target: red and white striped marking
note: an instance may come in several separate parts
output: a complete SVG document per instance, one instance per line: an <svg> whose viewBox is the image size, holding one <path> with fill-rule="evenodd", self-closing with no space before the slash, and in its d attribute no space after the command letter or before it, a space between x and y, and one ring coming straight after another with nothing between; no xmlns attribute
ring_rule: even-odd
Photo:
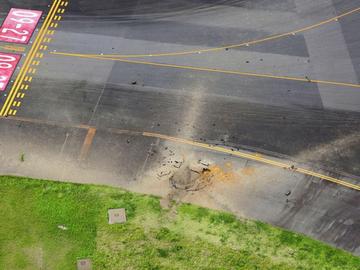
<svg viewBox="0 0 360 270"><path fill-rule="evenodd" d="M26 44L29 42L32 35L35 30L38 23L42 15L42 11L22 9L11 8L11 9L4 22L0 29L0 41L13 43Z"/></svg>
<svg viewBox="0 0 360 270"><path fill-rule="evenodd" d="M8 84L12 75L14 72L19 61L22 55L5 53L0 53L0 91L5 91Z"/></svg>

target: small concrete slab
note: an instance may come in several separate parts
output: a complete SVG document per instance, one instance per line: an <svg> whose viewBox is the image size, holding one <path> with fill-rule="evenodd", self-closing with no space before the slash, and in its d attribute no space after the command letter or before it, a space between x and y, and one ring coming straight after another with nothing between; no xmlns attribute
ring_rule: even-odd
<svg viewBox="0 0 360 270"><path fill-rule="evenodd" d="M92 263L90 259L81 259L77 261L77 270L92 270Z"/></svg>
<svg viewBox="0 0 360 270"><path fill-rule="evenodd" d="M126 213L124 208L120 208L118 209L109 209L108 212L109 224L113 224L124 223L126 222Z"/></svg>

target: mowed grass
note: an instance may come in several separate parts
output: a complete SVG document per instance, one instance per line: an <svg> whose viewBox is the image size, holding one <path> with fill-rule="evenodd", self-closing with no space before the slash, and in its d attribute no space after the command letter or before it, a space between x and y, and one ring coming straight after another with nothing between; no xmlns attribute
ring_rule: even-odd
<svg viewBox="0 0 360 270"><path fill-rule="evenodd" d="M360 258L343 251L331 247L302 235L277 228L261 222L246 220L240 220L228 213L215 211L187 204L177 205L171 210L163 210L160 206L158 198L128 192L121 189L90 185L84 185L2 176L0 182L0 269L45 269L58 270L76 269L76 260L80 258L91 258L95 269L103 270L112 269L257 269L359 269ZM124 224L107 225L107 209L126 207L128 222ZM67 230L58 229L59 224L65 226Z"/></svg>

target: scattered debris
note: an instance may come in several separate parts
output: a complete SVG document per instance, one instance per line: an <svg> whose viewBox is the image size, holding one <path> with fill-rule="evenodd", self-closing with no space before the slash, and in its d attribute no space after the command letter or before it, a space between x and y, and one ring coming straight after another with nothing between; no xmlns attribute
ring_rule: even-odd
<svg viewBox="0 0 360 270"><path fill-rule="evenodd" d="M157 173L158 178L159 177L162 177L167 176L171 174L171 171L169 170L161 170L161 171Z"/></svg>
<svg viewBox="0 0 360 270"><path fill-rule="evenodd" d="M312 82L310 78L307 76L305 76L305 78L308 82Z"/></svg>
<svg viewBox="0 0 360 270"><path fill-rule="evenodd" d="M137 83L137 81L132 81L131 83L132 85L136 85Z"/></svg>
<svg viewBox="0 0 360 270"><path fill-rule="evenodd" d="M210 184L212 176L208 167L208 165L204 165L199 162L189 165L183 166L179 169L169 178L170 184L173 188L188 191L197 191L204 188Z"/></svg>
<svg viewBox="0 0 360 270"><path fill-rule="evenodd" d="M168 159L168 163L171 164L172 164L172 166L176 168L180 168L184 162L184 158L183 157L172 152L172 154L170 154L170 158Z"/></svg>
<svg viewBox="0 0 360 270"><path fill-rule="evenodd" d="M125 223L126 221L126 215L125 210L124 208L120 208L118 209L109 209L108 212L109 224Z"/></svg>
<svg viewBox="0 0 360 270"><path fill-rule="evenodd" d="M25 161L25 155L23 152L20 156L20 161L23 162Z"/></svg>
<svg viewBox="0 0 360 270"><path fill-rule="evenodd" d="M354 224L354 220L349 218L349 219L346 220L342 223L345 225L350 226Z"/></svg>
<svg viewBox="0 0 360 270"><path fill-rule="evenodd" d="M62 225L58 225L57 227L62 230L68 230L68 228L66 226Z"/></svg>
<svg viewBox="0 0 360 270"><path fill-rule="evenodd" d="M289 190L284 194L287 196L289 196L291 193L291 191Z"/></svg>
<svg viewBox="0 0 360 270"><path fill-rule="evenodd" d="M203 165L205 164L197 163L193 163L195 164L190 164L189 167L190 170L200 174L201 172L202 174L205 170L209 170L209 165L207 164Z"/></svg>
<svg viewBox="0 0 360 270"><path fill-rule="evenodd" d="M211 163L210 161L206 160L199 160L199 163L204 166L209 167Z"/></svg>
<svg viewBox="0 0 360 270"><path fill-rule="evenodd" d="M77 261L77 270L92 270L92 263L90 259L81 259Z"/></svg>
<svg viewBox="0 0 360 270"><path fill-rule="evenodd" d="M182 166L182 162L177 161L173 161L176 163L172 165L176 168L180 168Z"/></svg>

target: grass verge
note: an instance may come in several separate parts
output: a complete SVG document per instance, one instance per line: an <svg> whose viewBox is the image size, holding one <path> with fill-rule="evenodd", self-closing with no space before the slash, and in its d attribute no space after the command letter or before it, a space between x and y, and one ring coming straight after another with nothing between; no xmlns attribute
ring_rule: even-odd
<svg viewBox="0 0 360 270"><path fill-rule="evenodd" d="M80 258L91 258L95 269L103 270L134 269L340 269L359 269L360 258L302 235L271 226L261 222L246 220L240 220L228 213L211 210L183 203L172 210L165 210L160 207L159 198L127 192L121 189L101 186L63 183L15 177L1 176L0 184L0 269L43 269L60 270L75 269L76 260ZM128 220L125 224L107 225L107 208L126 208ZM59 225L65 226L67 230L59 229Z"/></svg>

